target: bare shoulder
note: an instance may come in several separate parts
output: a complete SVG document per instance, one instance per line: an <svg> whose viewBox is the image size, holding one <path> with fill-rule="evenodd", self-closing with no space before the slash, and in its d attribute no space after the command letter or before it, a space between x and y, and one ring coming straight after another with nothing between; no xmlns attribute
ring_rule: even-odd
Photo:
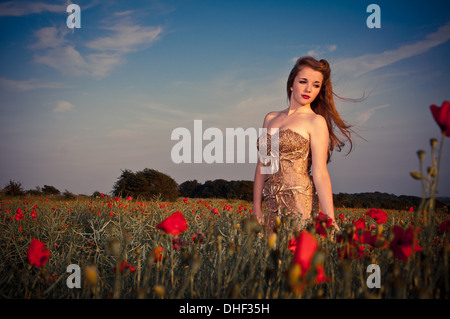
<svg viewBox="0 0 450 319"><path fill-rule="evenodd" d="M263 127L267 128L270 125L268 124L282 112L278 111L272 111L265 115Z"/></svg>
<svg viewBox="0 0 450 319"><path fill-rule="evenodd" d="M273 112L269 112L266 116L267 120L268 118L269 120L274 118L278 116L281 112L282 111L271 111Z"/></svg>
<svg viewBox="0 0 450 319"><path fill-rule="evenodd" d="M312 136L317 137L312 139L316 141L318 137L328 138L329 134L327 122L323 116L319 114L316 114L310 118L308 128L310 139Z"/></svg>
<svg viewBox="0 0 450 319"><path fill-rule="evenodd" d="M318 114L316 114L310 118L310 129L314 131L320 131L326 129L327 129L327 123L325 119L322 115Z"/></svg>

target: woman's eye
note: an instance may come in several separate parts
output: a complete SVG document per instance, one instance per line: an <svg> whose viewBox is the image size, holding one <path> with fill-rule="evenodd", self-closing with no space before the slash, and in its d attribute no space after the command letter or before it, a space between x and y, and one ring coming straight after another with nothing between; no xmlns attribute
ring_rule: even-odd
<svg viewBox="0 0 450 319"><path fill-rule="evenodd" d="M299 81L300 84L305 84L307 82L305 81Z"/></svg>

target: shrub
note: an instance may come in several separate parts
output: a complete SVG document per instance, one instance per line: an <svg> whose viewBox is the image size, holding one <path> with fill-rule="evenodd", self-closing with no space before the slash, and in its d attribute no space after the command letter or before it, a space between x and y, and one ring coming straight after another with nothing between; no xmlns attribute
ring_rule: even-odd
<svg viewBox="0 0 450 319"><path fill-rule="evenodd" d="M54 186L44 185L44 187L42 189L42 193L45 195L60 195L61 192L56 188Z"/></svg>
<svg viewBox="0 0 450 319"><path fill-rule="evenodd" d="M113 195L125 197L131 196L135 198L151 199L155 197L161 197L162 200L171 201L176 200L179 195L177 183L169 176L153 169L145 168L144 170L134 173L129 170L123 170L121 175L118 179L113 188Z"/></svg>
<svg viewBox="0 0 450 319"><path fill-rule="evenodd" d="M8 184L4 187L3 192L4 192L6 196L12 196L14 197L19 196L23 196L25 193L20 182L17 182L13 180L10 180Z"/></svg>

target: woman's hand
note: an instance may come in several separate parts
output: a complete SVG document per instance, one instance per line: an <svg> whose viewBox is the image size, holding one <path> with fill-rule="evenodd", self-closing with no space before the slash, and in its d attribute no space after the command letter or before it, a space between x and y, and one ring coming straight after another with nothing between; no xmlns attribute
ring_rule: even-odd
<svg viewBox="0 0 450 319"><path fill-rule="evenodd" d="M254 206L252 212L255 217L256 217L257 221L261 224L263 221L263 214L261 209L260 208L256 208Z"/></svg>

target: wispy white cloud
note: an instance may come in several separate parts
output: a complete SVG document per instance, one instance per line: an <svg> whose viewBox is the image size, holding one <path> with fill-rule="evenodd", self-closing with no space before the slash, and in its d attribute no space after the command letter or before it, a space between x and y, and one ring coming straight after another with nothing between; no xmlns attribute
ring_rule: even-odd
<svg viewBox="0 0 450 319"><path fill-rule="evenodd" d="M71 111L74 109L74 105L68 101L60 100L56 102L56 106L53 110L54 113L62 113L66 112Z"/></svg>
<svg viewBox="0 0 450 319"><path fill-rule="evenodd" d="M125 10L127 11L123 11L114 13L114 16L128 16L136 12L134 11L136 10Z"/></svg>
<svg viewBox="0 0 450 319"><path fill-rule="evenodd" d="M329 52L333 52L337 49L337 45L328 45L327 47L329 51Z"/></svg>
<svg viewBox="0 0 450 319"><path fill-rule="evenodd" d="M147 46L153 43L162 33L162 28L159 26L155 27L151 26L127 25L120 24L110 27L105 27L106 30L112 31L111 36L101 37L87 43L85 47L100 51L112 51L120 53L127 53L138 50L139 48Z"/></svg>
<svg viewBox="0 0 450 319"><path fill-rule="evenodd" d="M344 75L356 77L377 69L390 65L394 63L413 56L421 54L437 46L446 42L450 39L450 22L448 22L442 26L435 32L426 35L425 39L409 44L405 44L395 49L385 51L381 53L368 54L357 57L337 60L334 65L334 72L340 76Z"/></svg>
<svg viewBox="0 0 450 319"><path fill-rule="evenodd" d="M126 53L135 52L146 48L155 42L161 35L163 31L161 26L144 26L128 23L105 27L104 29L110 31L110 35L97 38L86 43L76 46L65 38L71 32L65 27L58 28L54 27L48 27L40 29L35 32L36 41L28 47L35 51L34 58L34 62L46 65L68 75L85 75L97 78L103 78L110 74L116 67L126 62Z"/></svg>
<svg viewBox="0 0 450 319"><path fill-rule="evenodd" d="M357 113L357 117L356 120L359 125L361 125L365 123L374 115L377 110L391 106L388 104L384 104L382 105L376 106L368 109L363 112Z"/></svg>
<svg viewBox="0 0 450 319"><path fill-rule="evenodd" d="M46 65L58 70L62 73L68 75L88 75L92 73L92 69L91 69L89 64L79 51L75 49L74 45L68 45L49 49L42 53L34 54L34 62Z"/></svg>
<svg viewBox="0 0 450 319"><path fill-rule="evenodd" d="M0 78L0 86L2 86L10 89L22 91L26 91L38 89L55 89L67 87L65 84L58 82L44 82L40 80L35 79L23 80L12 80L4 78Z"/></svg>
<svg viewBox="0 0 450 319"><path fill-rule="evenodd" d="M56 13L65 12L67 5L63 3L61 4L48 4L43 2L13 1L7 1L9 2L0 3L0 16L23 16L27 15L40 13L45 12L52 12Z"/></svg>
<svg viewBox="0 0 450 319"><path fill-rule="evenodd" d="M158 104L152 103L146 103L145 105L141 105L141 107L147 110L151 110L154 112L162 113L165 116L169 117L173 119L174 117L178 119L179 118L185 118L190 115L192 116L193 114L182 110L176 109L166 106Z"/></svg>
<svg viewBox="0 0 450 319"><path fill-rule="evenodd" d="M313 48L314 49L309 49L306 53L306 55L318 58L319 57L326 55L332 52L336 51L338 46L335 44L331 44L327 45L318 45ZM296 60L300 57L295 57L291 59L292 62L296 62Z"/></svg>
<svg viewBox="0 0 450 319"><path fill-rule="evenodd" d="M44 12L59 13L66 13L66 9L68 5L72 3L71 0L58 4L51 4L39 1L15 1L11 1L0 3L0 17L7 16L16 16L16 17L42 13ZM92 0L91 3L83 5L83 11L97 4L99 0Z"/></svg>
<svg viewBox="0 0 450 319"><path fill-rule="evenodd" d="M40 49L59 48L66 45L68 42L64 37L69 33L68 28L57 29L56 27L44 27L34 32L34 36L38 39L28 47L34 49Z"/></svg>

